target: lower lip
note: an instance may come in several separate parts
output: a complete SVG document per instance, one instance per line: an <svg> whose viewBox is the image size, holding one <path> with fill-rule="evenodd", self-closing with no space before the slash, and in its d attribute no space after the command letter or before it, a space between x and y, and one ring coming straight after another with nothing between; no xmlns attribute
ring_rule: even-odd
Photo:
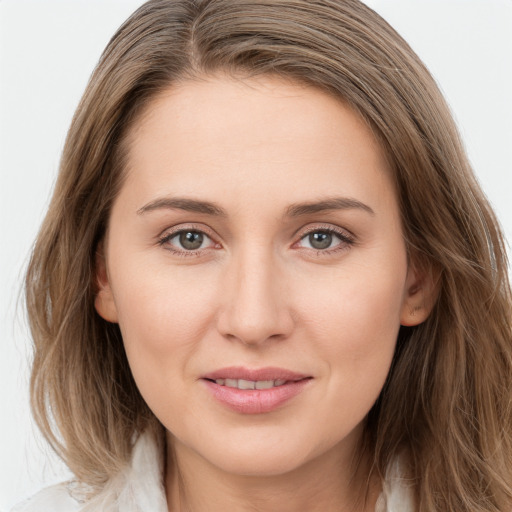
<svg viewBox="0 0 512 512"><path fill-rule="evenodd" d="M307 378L297 381L290 381L282 385L268 389L258 390L243 390L226 386L219 385L212 381L207 380L203 380L209 390L217 400L231 409L239 413L248 414L259 414L271 412L283 405L301 392L311 379Z"/></svg>

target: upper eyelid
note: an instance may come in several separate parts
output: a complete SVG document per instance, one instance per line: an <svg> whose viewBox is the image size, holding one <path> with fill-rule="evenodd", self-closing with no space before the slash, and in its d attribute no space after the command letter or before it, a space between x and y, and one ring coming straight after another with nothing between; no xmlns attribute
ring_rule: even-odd
<svg viewBox="0 0 512 512"><path fill-rule="evenodd" d="M329 224L322 224L320 225L315 225L305 229L300 229L295 232L293 236L297 236L300 232L300 236L299 240L312 233L320 231L326 231L332 233L337 234L343 237L348 238L352 240L356 238L352 232L347 229L342 227Z"/></svg>
<svg viewBox="0 0 512 512"><path fill-rule="evenodd" d="M216 238L215 232L206 226L194 223L185 223L183 224L179 224L175 226L168 227L161 231L158 237L159 239L186 231L196 231L204 234L213 239Z"/></svg>

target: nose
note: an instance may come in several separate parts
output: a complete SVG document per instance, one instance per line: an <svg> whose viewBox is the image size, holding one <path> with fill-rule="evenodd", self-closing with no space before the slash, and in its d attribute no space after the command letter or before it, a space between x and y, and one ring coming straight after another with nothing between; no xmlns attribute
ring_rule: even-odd
<svg viewBox="0 0 512 512"><path fill-rule="evenodd" d="M222 293L223 297L221 310L218 316L218 330L224 337L237 340L246 345L257 346L269 340L285 339L293 330L294 322L284 277L272 255L264 254L263 250L246 251L233 260L226 271L227 276L224 280Z"/></svg>

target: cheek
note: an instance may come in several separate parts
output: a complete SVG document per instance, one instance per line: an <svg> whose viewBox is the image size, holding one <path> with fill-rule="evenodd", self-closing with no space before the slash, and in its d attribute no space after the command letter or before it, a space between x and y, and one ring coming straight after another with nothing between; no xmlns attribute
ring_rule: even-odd
<svg viewBox="0 0 512 512"><path fill-rule="evenodd" d="M205 271L198 268L186 271L172 266L143 264L139 265L135 263L126 265L124 269L119 265L112 275L114 293L121 329L125 331L127 342L133 338L137 342L146 344L156 350L164 350L170 343L187 344L191 338L196 338L204 327L205 319L211 316L215 290L211 277L207 278Z"/></svg>
<svg viewBox="0 0 512 512"><path fill-rule="evenodd" d="M120 264L114 271L112 277L120 327L127 356L133 375L142 394L151 407L152 397L161 395L162 390L179 388L191 374L187 365L194 353L201 347L202 341L214 318L215 287L201 276L201 272L184 272L180 269L160 266L156 269L147 264L138 266L132 263L123 268Z"/></svg>
<svg viewBox="0 0 512 512"><path fill-rule="evenodd" d="M309 293L304 293L304 285L294 292L300 310L304 311L308 324L319 330L331 335L337 333L336 338L343 337L355 349L363 343L363 346L376 343L379 337L385 339L398 330L403 300L406 269L404 264L402 270L383 268L373 264L363 265L358 264L332 271L325 279L309 280L307 287Z"/></svg>
<svg viewBox="0 0 512 512"><path fill-rule="evenodd" d="M402 265L398 262L394 268L384 268L378 265L351 265L331 274L330 278L314 282L314 286L310 285L307 300L304 293L294 295L301 298L298 308L305 313L306 339L314 340L316 353L325 364L325 371L331 375L331 382L340 394L345 390L351 390L353 400L365 399L371 405L378 395L386 378L394 352L399 329L406 271L405 257ZM345 398L350 401L351 396Z"/></svg>

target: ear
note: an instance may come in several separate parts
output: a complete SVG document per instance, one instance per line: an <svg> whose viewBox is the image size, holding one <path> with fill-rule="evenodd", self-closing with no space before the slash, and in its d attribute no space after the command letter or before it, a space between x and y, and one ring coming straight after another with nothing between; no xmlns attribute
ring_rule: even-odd
<svg viewBox="0 0 512 512"><path fill-rule="evenodd" d="M105 320L109 322L116 323L118 322L117 308L116 308L107 270L105 254L104 243L100 242L96 251L95 264L95 299L94 303L97 313Z"/></svg>
<svg viewBox="0 0 512 512"><path fill-rule="evenodd" d="M430 267L422 266L410 262L407 274L405 292L400 319L401 326L415 326L420 324L426 320L431 312L438 296L439 280L439 274Z"/></svg>

